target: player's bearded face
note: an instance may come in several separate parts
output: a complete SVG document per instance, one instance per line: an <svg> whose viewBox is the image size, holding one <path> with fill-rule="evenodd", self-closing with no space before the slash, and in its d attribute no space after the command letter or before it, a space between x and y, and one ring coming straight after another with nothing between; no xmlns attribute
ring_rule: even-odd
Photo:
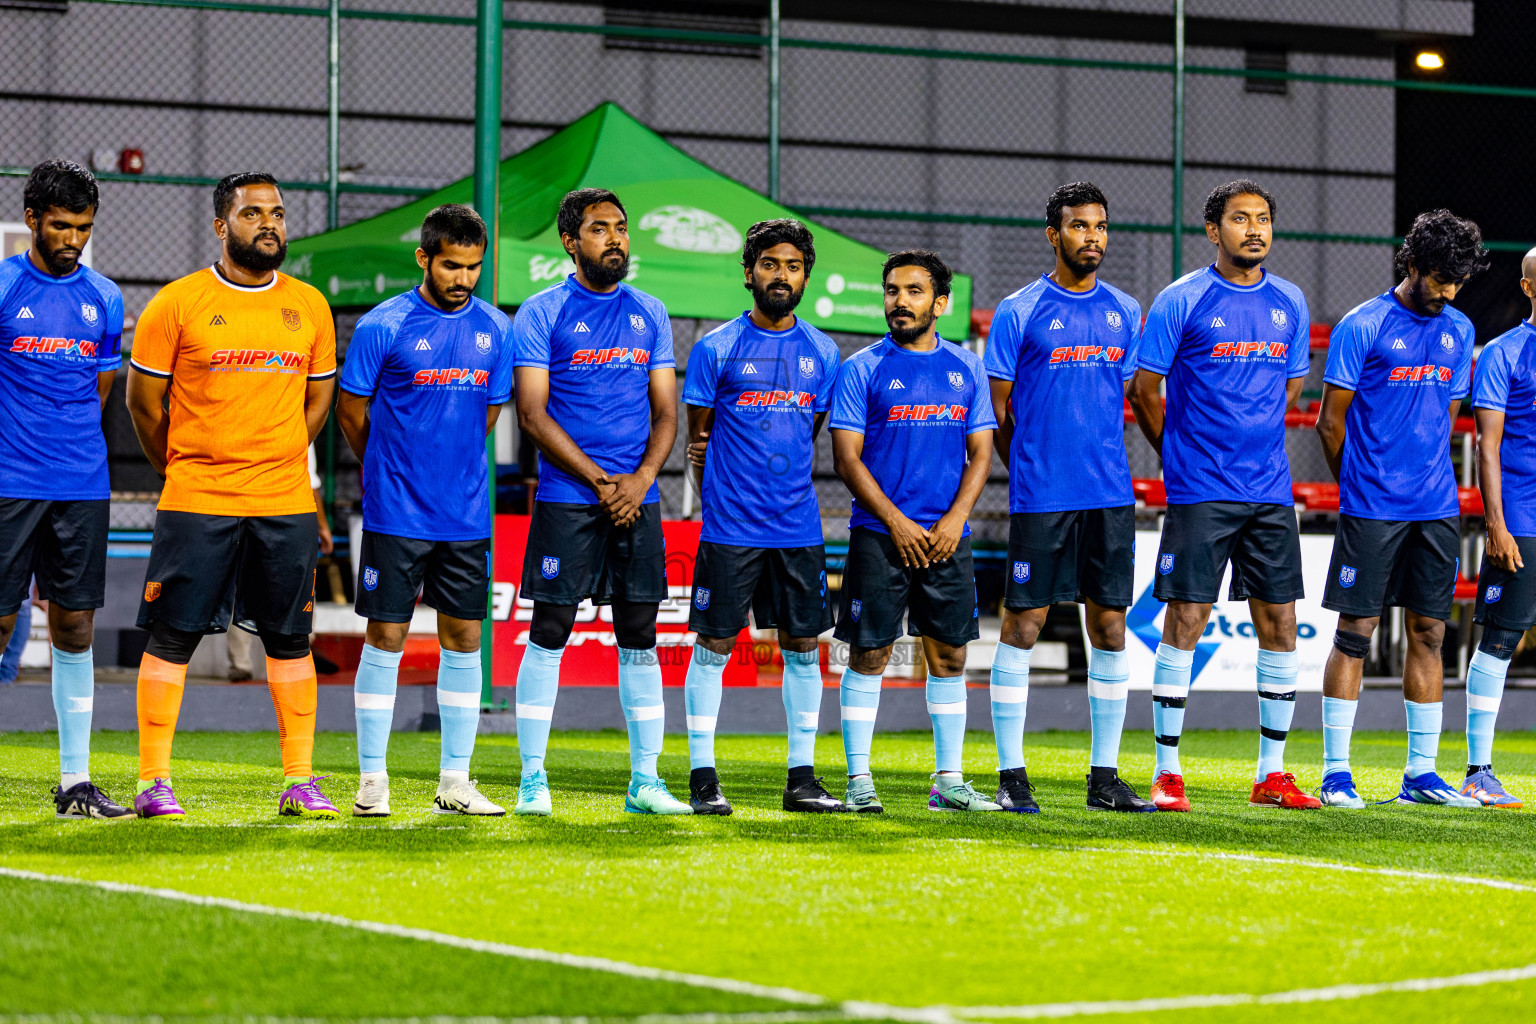
<svg viewBox="0 0 1536 1024"><path fill-rule="evenodd" d="M785 246L793 255L784 260L769 258L762 259L754 266L747 286L751 292L757 309L771 320L780 320L792 313L801 300L807 281L798 250Z"/></svg>
<svg viewBox="0 0 1536 1024"><path fill-rule="evenodd" d="M1063 262L1074 274L1083 277L1096 271L1102 262L1107 241L1108 221L1104 208L1096 203L1085 206L1064 209L1062 217L1062 226L1057 229L1057 247Z"/></svg>
<svg viewBox="0 0 1536 1024"><path fill-rule="evenodd" d="M1232 264L1244 269L1251 269L1260 265L1266 257L1272 241L1272 218L1267 201L1259 196L1246 194L1233 197L1229 202L1218 229L1219 237L1218 243Z"/></svg>
<svg viewBox="0 0 1536 1024"><path fill-rule="evenodd" d="M286 259L287 245L285 234L281 227L270 225L246 225L231 223L225 245L228 258L233 262L251 272L264 273L277 270Z"/></svg>
<svg viewBox="0 0 1536 1024"><path fill-rule="evenodd" d="M930 292L921 300L907 293L901 293L892 301L888 299L885 317L893 339L903 344L912 342L930 329L936 320L935 300Z"/></svg>
<svg viewBox="0 0 1536 1024"><path fill-rule="evenodd" d="M34 244L48 272L56 276L64 276L74 272L93 227L94 208L75 213L52 207L37 221L34 233Z"/></svg>

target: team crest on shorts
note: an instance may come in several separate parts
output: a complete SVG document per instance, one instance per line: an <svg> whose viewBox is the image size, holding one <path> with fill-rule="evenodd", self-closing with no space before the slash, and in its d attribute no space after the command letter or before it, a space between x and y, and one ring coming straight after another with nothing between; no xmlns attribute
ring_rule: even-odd
<svg viewBox="0 0 1536 1024"><path fill-rule="evenodd" d="M694 604L697 609L701 611L707 610L710 604L711 592L709 588L700 587L695 589Z"/></svg>
<svg viewBox="0 0 1536 1024"><path fill-rule="evenodd" d="M1500 599L1502 595L1502 586L1488 586L1485 591L1485 604L1497 603Z"/></svg>
<svg viewBox="0 0 1536 1024"><path fill-rule="evenodd" d="M963 374L958 371L948 371L947 378L950 386L957 392L963 391L965 382Z"/></svg>
<svg viewBox="0 0 1536 1024"><path fill-rule="evenodd" d="M1352 587L1356 580L1357 572L1355 567L1345 565L1341 567L1339 575L1339 582L1342 587L1347 588Z"/></svg>
<svg viewBox="0 0 1536 1024"><path fill-rule="evenodd" d="M81 308L81 315L88 324L96 324L98 317L98 310L94 305L87 303L82 303Z"/></svg>
<svg viewBox="0 0 1536 1024"><path fill-rule="evenodd" d="M862 601L858 599L852 599L850 606L850 613L852 620L856 623L860 620L862 609Z"/></svg>
<svg viewBox="0 0 1536 1024"><path fill-rule="evenodd" d="M543 556L541 564L541 573L545 579L554 579L559 575L560 561L557 556Z"/></svg>
<svg viewBox="0 0 1536 1024"><path fill-rule="evenodd" d="M1012 576L1015 581L1021 583L1025 583L1030 579L1031 571L1031 563L1024 561L1014 561L1012 569Z"/></svg>
<svg viewBox="0 0 1536 1024"><path fill-rule="evenodd" d="M1121 330L1122 324L1122 318L1119 312L1112 310L1105 310L1106 321L1111 331L1117 332Z"/></svg>
<svg viewBox="0 0 1536 1024"><path fill-rule="evenodd" d="M1284 310L1276 308L1271 308L1271 320L1274 327L1278 329L1284 329L1287 324L1287 315Z"/></svg>
<svg viewBox="0 0 1536 1024"><path fill-rule="evenodd" d="M365 566L362 577L364 588L370 591L374 590L377 586L379 581L379 573L376 568Z"/></svg>
<svg viewBox="0 0 1536 1024"><path fill-rule="evenodd" d="M283 324L289 331L299 331L301 324L301 320L300 313L296 310L284 308L282 311Z"/></svg>
<svg viewBox="0 0 1536 1024"><path fill-rule="evenodd" d="M1174 553L1166 553L1160 556L1158 567L1160 573L1164 575L1170 574L1174 567L1175 557Z"/></svg>
<svg viewBox="0 0 1536 1024"><path fill-rule="evenodd" d="M485 332L476 332L475 338L477 350L481 353L488 353L491 348L492 342L490 334Z"/></svg>
<svg viewBox="0 0 1536 1024"><path fill-rule="evenodd" d="M1453 336L1448 333L1441 333L1440 338L1440 344L1443 349L1448 352L1454 349L1455 342Z"/></svg>
<svg viewBox="0 0 1536 1024"><path fill-rule="evenodd" d="M160 582L145 582L144 600L147 602L153 602L160 596L162 587Z"/></svg>
<svg viewBox="0 0 1536 1024"><path fill-rule="evenodd" d="M801 356L798 362L800 371L803 376L808 378L814 376L815 370L815 362L813 358L809 356Z"/></svg>
<svg viewBox="0 0 1536 1024"><path fill-rule="evenodd" d="M644 318L639 314L630 314L629 318L632 328L636 333L643 334L646 329L646 324Z"/></svg>

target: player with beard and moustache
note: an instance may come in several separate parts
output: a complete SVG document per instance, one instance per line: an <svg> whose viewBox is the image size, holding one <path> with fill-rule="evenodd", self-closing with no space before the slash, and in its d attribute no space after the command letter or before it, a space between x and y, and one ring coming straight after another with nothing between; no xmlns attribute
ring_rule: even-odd
<svg viewBox="0 0 1536 1024"><path fill-rule="evenodd" d="M285 210L277 180L261 171L227 175L213 190L214 230L223 250L217 264L167 285L152 299L137 323L126 397L138 439L153 467L165 476L137 624L150 632L138 675L141 778L135 806L142 817L178 819L185 815L170 785L171 747L188 664L203 635L224 632L232 622L261 636L266 653L267 680L278 718L284 783L278 814L331 819L338 812L319 790L313 770L316 675L309 648L319 536L315 500L308 473L307 450L328 415L336 371L334 322L326 300L314 287L278 272L287 252Z"/></svg>
<svg viewBox="0 0 1536 1024"><path fill-rule="evenodd" d="M512 394L513 356L508 317L474 296L488 239L485 222L468 206L449 204L432 209L423 222L416 259L424 274L421 285L370 310L356 325L341 377L337 419L362 468L364 518L355 611L369 621L354 688L360 779L353 815L379 817L390 814L386 759L400 663L419 591L425 604L435 609L441 650L436 692L441 723L440 780L431 808L438 813L500 816L505 810L482 795L468 775L479 722L482 679L481 629L487 606L492 522L485 440Z"/></svg>
<svg viewBox="0 0 1536 1024"><path fill-rule="evenodd" d="M1273 238L1274 198L1256 181L1238 180L1214 189L1207 198L1204 213L1206 236L1217 248L1217 261L1170 284L1154 300L1143 331L1130 399L1140 429L1161 457L1169 504L1156 569L1155 597L1167 605L1152 690L1157 764L1151 796L1161 811L1189 811L1178 750L1195 656L1228 562L1232 565L1231 600L1248 600L1258 644L1257 681L1261 739L1250 805L1314 810L1322 804L1296 786L1294 776L1284 771L1284 748L1294 710L1297 670L1295 601L1303 596L1301 553L1285 439L1285 414L1299 396L1309 368L1309 313L1302 291L1262 268ZM1160 392L1166 377L1166 411Z"/></svg>
<svg viewBox="0 0 1536 1024"><path fill-rule="evenodd" d="M115 803L89 779L89 754L95 680L92 648L94 611L104 604L110 492L102 413L119 364L124 305L118 286L78 261L92 231L100 197L96 181L87 169L66 160L50 160L33 167L24 187L25 218L32 235L31 248L0 263L0 359L6 386L0 389L0 559L0 649L11 640L23 602L30 601L31 579L36 575L40 597L47 600L52 653L52 694L59 726L60 782L53 792L57 818L124 820L134 811Z"/></svg>
<svg viewBox="0 0 1536 1024"><path fill-rule="evenodd" d="M990 471L994 417L981 358L937 335L935 322L948 306L952 272L935 252L909 249L887 257L882 274L888 335L844 361L834 393L831 423L836 469L854 496L848 550L835 636L850 644L850 660L840 685L840 705L848 778L845 805L859 813L883 812L870 773L870 753L883 673L905 620L910 634L921 637L927 668L926 696L934 733L936 771L927 806L934 811L999 811L1003 808L979 795L961 775L966 705L964 672L967 643L980 637L968 518Z"/></svg>
<svg viewBox="0 0 1536 1024"><path fill-rule="evenodd" d="M742 258L744 285L753 295L753 308L702 338L690 352L682 402L688 406L689 457L699 475L703 522L695 569L689 627L697 636L685 682L690 759L690 801L696 813L730 814L732 809L722 792L713 751L724 667L751 610L757 628L776 628L784 662L783 695L788 731L788 775L781 806L791 812L845 812L848 808L825 791L814 771L814 749L823 691L817 637L833 625L826 597L825 558L819 504L812 479L816 438L828 412L839 365L838 347L828 336L794 315L815 262L814 237L798 220L781 219L755 223L747 232Z"/></svg>
<svg viewBox="0 0 1536 1024"><path fill-rule="evenodd" d="M1348 753L1366 653L1385 606L1403 607L1406 645L1402 684L1408 734L1408 756L1397 801L1469 808L1483 805L1442 779L1434 769L1442 725L1442 645L1453 604L1461 544L1459 499L1449 443L1460 403L1471 391L1474 327L1465 314L1447 305L1469 278L1489 265L1477 225L1438 209L1415 217L1396 259L1400 283L1347 313L1331 332L1317 432L1340 491L1340 513L1322 605L1340 614L1323 681L1324 775L1319 795L1326 807L1363 808L1352 777ZM1469 683L1469 706L1477 702Z"/></svg>
<svg viewBox="0 0 1536 1024"><path fill-rule="evenodd" d="M1134 497L1124 442L1123 399L1133 371L1142 310L1133 298L1098 278L1109 235L1108 203L1102 191L1090 182L1074 182L1055 189L1046 202L1046 237L1055 254L1055 268L1000 302L995 313L984 354L998 427L994 442L1009 471L1010 536L1001 638L992 667L991 702L999 765L998 802L1011 811L1035 813L1039 810L1027 776L1023 747L1031 654L1053 603L1083 602L1088 639L1088 695L1092 732L1086 802L1088 809L1139 812L1156 810L1118 777L1118 755L1128 695L1129 667L1125 644L1126 611L1133 599Z"/></svg>
<svg viewBox="0 0 1536 1024"><path fill-rule="evenodd" d="M606 190L586 187L564 196L556 219L562 242L577 268L565 281L527 299L513 321L518 423L540 450L539 483L526 549L519 595L534 602L533 619L517 680L516 715L522 771L516 814L549 815L552 807L544 760L558 686L561 657L582 600L610 605L619 654L619 694L629 731L631 776L624 807L631 813L689 814L693 808L673 797L656 773L664 726L662 678L655 648L658 605L668 597L657 475L675 442L677 417L675 366L670 321L662 302L624 283L629 268L627 215L617 196Z"/></svg>

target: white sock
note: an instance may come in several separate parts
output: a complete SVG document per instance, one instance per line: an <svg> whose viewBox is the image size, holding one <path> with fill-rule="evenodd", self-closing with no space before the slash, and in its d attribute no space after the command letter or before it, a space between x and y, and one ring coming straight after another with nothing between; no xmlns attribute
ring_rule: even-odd
<svg viewBox="0 0 1536 1024"><path fill-rule="evenodd" d="M469 774L467 770L458 770L444 769L440 771L440 783L445 785L468 781Z"/></svg>
<svg viewBox="0 0 1536 1024"><path fill-rule="evenodd" d="M360 782L365 783L384 781L388 781L388 775L387 770L380 770L378 771L364 771L360 773Z"/></svg>
<svg viewBox="0 0 1536 1024"><path fill-rule="evenodd" d="M60 792L66 792L76 785L89 781L89 772L84 773L61 773L60 778Z"/></svg>

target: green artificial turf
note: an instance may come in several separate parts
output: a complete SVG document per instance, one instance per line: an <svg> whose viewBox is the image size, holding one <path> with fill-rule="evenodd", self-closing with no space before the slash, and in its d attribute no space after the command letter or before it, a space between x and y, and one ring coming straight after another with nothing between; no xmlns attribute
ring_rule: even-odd
<svg viewBox="0 0 1536 1024"><path fill-rule="evenodd" d="M781 812L783 737L720 737L721 779L738 812L731 819L643 817L622 813L627 746L621 733L555 733L548 761L555 816L474 820L430 814L438 754L435 734L396 734L390 748L393 818L302 824L274 815L280 785L275 735L187 733L177 738L174 780L187 822L55 823L45 795L57 777L54 735L0 735L0 867L155 887L798 990L826 998L915 1007L1008 1007L1298 989L1456 975L1536 964L1536 814L1384 805L1361 811L1280 812L1246 806L1257 738L1247 733L1191 733L1181 746L1193 814L1108 815L1083 808L1087 736L1063 732L1026 737L1042 815L932 814L925 809L932 745L925 734L877 735L873 764L886 815L794 816ZM816 1010L816 1006L452 948L423 941L118 892L0 877L0 1017L27 1014L192 1017L614 1016ZM1372 1021L1482 1024L1535 1017L1536 980L1320 1003L1238 1006L1097 1018L1193 1022ZM1401 735L1361 733L1354 740L1355 777L1368 800L1394 795L1404 753ZM481 736L475 760L482 791L509 806L516 800L517 750L511 737ZM130 797L137 762L132 734L95 736L93 777L119 800ZM337 772L321 786L345 809L357 785L353 737L327 733L317 738L317 770ZM1505 733L1497 742L1500 775L1513 792L1536 798L1536 736ZM1121 771L1143 793L1151 772L1150 735L1127 733ZM1294 733L1287 752L1304 788L1317 785L1320 737ZM990 734L970 734L965 757L983 791L995 783ZM1509 880L1531 890L1487 888L1464 880L1339 870L1337 865ZM668 737L661 773L685 791L688 766L681 737ZM818 743L829 788L840 794L841 754L834 736ZM1440 765L1456 779L1463 739L1445 735Z"/></svg>

